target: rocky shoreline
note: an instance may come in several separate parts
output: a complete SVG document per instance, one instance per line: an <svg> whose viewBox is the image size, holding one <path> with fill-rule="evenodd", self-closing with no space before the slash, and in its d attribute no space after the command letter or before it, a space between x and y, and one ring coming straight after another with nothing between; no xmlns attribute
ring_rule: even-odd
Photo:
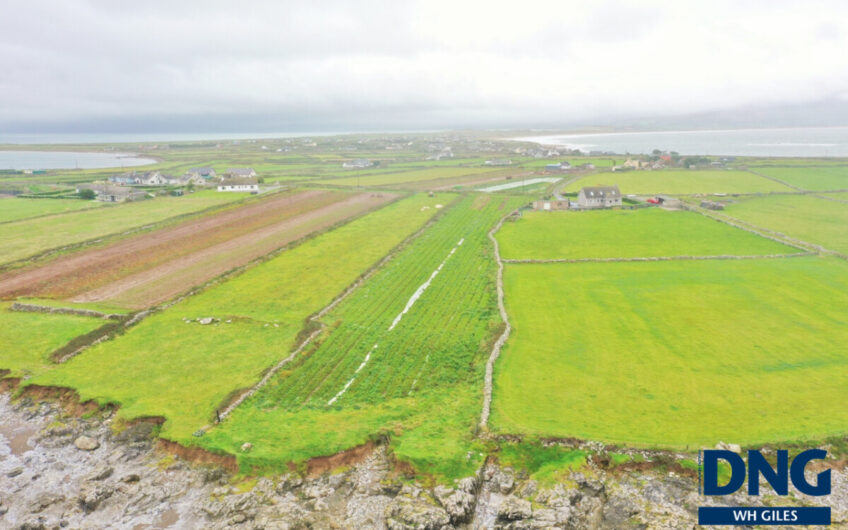
<svg viewBox="0 0 848 530"><path fill-rule="evenodd" d="M833 470L833 494L825 499L730 496L712 500L699 495L696 478L673 471L648 468L613 473L597 463L602 445L587 467L557 484L540 484L521 473L490 461L474 476L458 481L452 486L423 487L395 472L387 447L378 445L360 463L309 479L294 474L254 479L233 476L220 467L190 464L157 447L155 422L138 422L115 434L110 409L78 416L66 414L57 402L26 397L12 402L8 393L0 393L0 528L20 529L89 528L155 529L198 528L288 529L305 528L407 529L658 528L694 528L698 506L721 502L729 505L822 504L832 506L833 528L848 527L848 472L845 468Z"/></svg>

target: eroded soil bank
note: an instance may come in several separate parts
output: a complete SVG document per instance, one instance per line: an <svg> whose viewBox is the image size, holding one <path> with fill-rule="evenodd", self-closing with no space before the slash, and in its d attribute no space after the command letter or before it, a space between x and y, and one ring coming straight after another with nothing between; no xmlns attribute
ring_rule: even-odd
<svg viewBox="0 0 848 530"><path fill-rule="evenodd" d="M604 469L602 446L594 447L588 468L565 475L558 484L540 484L520 472L490 462L475 476L464 479L451 486L422 487L400 476L384 446L374 446L353 465L306 479L294 474L256 479L236 478L220 467L189 464L160 448L155 439L156 422L138 422L116 434L109 409L88 414L83 418L66 415L56 402L32 395L11 403L8 393L0 393L0 528L225 528L274 529L298 528L415 529L486 528L693 528L698 506L715 502L698 495L696 478L673 471L635 467L624 472ZM832 507L834 528L848 524L848 470L833 471L833 494L824 500L726 497L719 501L731 505L823 503Z"/></svg>

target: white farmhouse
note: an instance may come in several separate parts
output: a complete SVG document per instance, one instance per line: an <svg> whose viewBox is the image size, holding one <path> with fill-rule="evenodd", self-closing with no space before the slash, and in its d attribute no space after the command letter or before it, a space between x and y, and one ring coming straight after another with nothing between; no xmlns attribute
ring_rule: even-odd
<svg viewBox="0 0 848 530"><path fill-rule="evenodd" d="M622 198L620 190L617 186L596 186L594 187L585 187L581 189L578 195L578 204L580 208L606 208L622 205Z"/></svg>
<svg viewBox="0 0 848 530"><path fill-rule="evenodd" d="M222 181L217 187L217 192L257 192L260 190L256 179L244 178L232 178Z"/></svg>

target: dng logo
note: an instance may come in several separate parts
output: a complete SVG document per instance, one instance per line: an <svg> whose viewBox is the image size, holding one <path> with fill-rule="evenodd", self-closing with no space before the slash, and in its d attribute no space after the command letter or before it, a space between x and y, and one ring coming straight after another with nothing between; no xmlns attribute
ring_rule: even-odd
<svg viewBox="0 0 848 530"><path fill-rule="evenodd" d="M741 456L728 450L706 450L702 452L703 474L703 495L728 495L737 491L742 487L747 474L749 495L759 495L760 476L771 486L778 495L788 495L789 481L801 493L812 496L822 496L831 494L831 470L818 473L814 484L810 484L805 477L805 470L809 461L826 459L826 451L818 449L812 449L801 452L789 463L788 450L778 450L776 468L772 467L759 450L749 450L747 467ZM731 474L729 482L723 486L718 484L719 460L727 462L730 466Z"/></svg>
<svg viewBox="0 0 848 530"><path fill-rule="evenodd" d="M831 494L831 470L826 470L818 473L812 483L808 481L805 472L809 463L815 460L825 460L827 452L819 449L812 449L801 452L790 461L787 450L779 450L776 454L776 466L772 467L759 450L748 450L747 465L741 456L729 450L706 450L701 453L703 495L731 495L741 489L747 477L749 495L760 495L760 480L764 479L778 495L789 495L789 481L801 493L811 496L822 496ZM831 521L831 508L826 506L751 507L701 506L699 510L699 525L829 525ZM730 477L726 484L719 485L719 464L722 460L730 466Z"/></svg>

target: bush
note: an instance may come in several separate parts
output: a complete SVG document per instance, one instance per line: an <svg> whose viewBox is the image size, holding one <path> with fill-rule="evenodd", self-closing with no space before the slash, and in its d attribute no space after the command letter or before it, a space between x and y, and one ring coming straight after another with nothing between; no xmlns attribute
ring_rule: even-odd
<svg viewBox="0 0 848 530"><path fill-rule="evenodd" d="M79 195L80 199L87 200L94 200L96 197L96 193L91 189L83 189L78 192L78 197Z"/></svg>

